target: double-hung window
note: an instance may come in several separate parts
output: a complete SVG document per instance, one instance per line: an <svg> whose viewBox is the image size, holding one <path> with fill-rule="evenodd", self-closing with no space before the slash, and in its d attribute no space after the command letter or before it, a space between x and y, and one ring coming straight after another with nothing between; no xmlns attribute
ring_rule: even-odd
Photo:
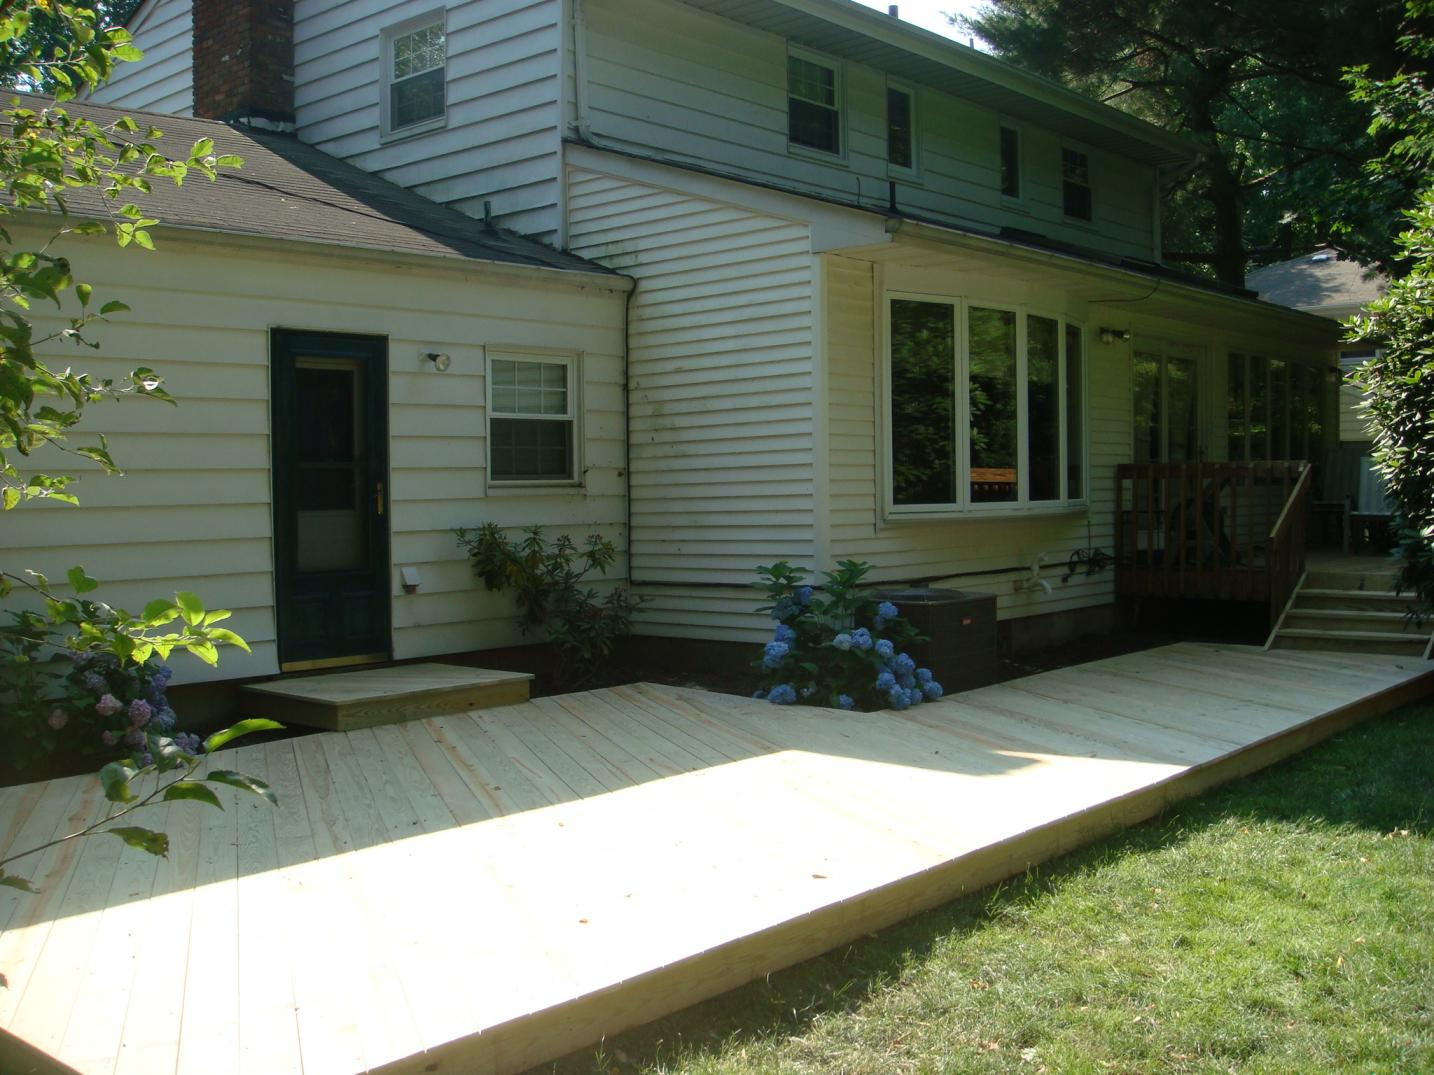
<svg viewBox="0 0 1434 1075"><path fill-rule="evenodd" d="M788 55L788 145L839 156L842 152L842 88L840 67L835 62L813 53L792 49Z"/></svg>
<svg viewBox="0 0 1434 1075"><path fill-rule="evenodd" d="M917 169L917 155L915 94L912 88L889 81L886 92L887 161L892 172L914 175Z"/></svg>
<svg viewBox="0 0 1434 1075"><path fill-rule="evenodd" d="M384 133L389 134L407 134L442 125L446 108L446 31L442 12L388 28L383 34L384 96Z"/></svg>
<svg viewBox="0 0 1434 1075"><path fill-rule="evenodd" d="M886 397L888 511L894 515L938 515L957 511L1051 509L1084 500L1085 491L1085 407L1083 330L1076 323L1020 308L945 297L891 294L887 300L888 355Z"/></svg>
<svg viewBox="0 0 1434 1075"><path fill-rule="evenodd" d="M488 437L489 481L497 483L575 482L577 475L577 421L576 356L490 352L488 366Z"/></svg>
<svg viewBox="0 0 1434 1075"><path fill-rule="evenodd" d="M1087 153L1067 146L1061 149L1062 177L1062 200L1064 217L1087 222L1093 220L1089 158Z"/></svg>

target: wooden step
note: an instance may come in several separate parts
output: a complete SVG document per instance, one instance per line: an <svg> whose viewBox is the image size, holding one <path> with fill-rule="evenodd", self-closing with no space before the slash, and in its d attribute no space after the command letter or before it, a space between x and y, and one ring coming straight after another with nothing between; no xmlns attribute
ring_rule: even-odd
<svg viewBox="0 0 1434 1075"><path fill-rule="evenodd" d="M1378 609L1337 609L1307 608L1297 604L1286 614L1282 629L1300 629L1395 633L1404 636L1414 635L1427 639L1430 633L1430 625L1419 626L1403 612Z"/></svg>
<svg viewBox="0 0 1434 1075"><path fill-rule="evenodd" d="M1422 657L1429 642L1428 635L1404 634L1381 631L1291 629L1282 627L1271 642L1271 648L1279 649L1329 650L1360 653L1380 653Z"/></svg>
<svg viewBox="0 0 1434 1075"><path fill-rule="evenodd" d="M1326 588L1305 586L1298 593L1293 607L1301 609L1329 609L1378 610L1403 612L1413 605L1413 598L1408 594L1401 594L1391 590L1369 590Z"/></svg>
<svg viewBox="0 0 1434 1075"><path fill-rule="evenodd" d="M243 688L245 716L263 716L286 723L343 731L519 703L529 700L530 674L434 663L423 663L317 675L289 676Z"/></svg>
<svg viewBox="0 0 1434 1075"><path fill-rule="evenodd" d="M1338 590L1361 590L1388 591L1393 588L1397 572L1391 564L1391 567L1372 570L1365 569L1351 570L1334 570L1323 568L1311 568L1305 578L1305 586L1314 588Z"/></svg>

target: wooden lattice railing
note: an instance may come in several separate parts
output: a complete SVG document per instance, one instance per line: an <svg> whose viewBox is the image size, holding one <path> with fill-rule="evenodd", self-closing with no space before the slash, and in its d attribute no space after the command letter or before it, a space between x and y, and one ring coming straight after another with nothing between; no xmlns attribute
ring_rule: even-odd
<svg viewBox="0 0 1434 1075"><path fill-rule="evenodd" d="M1119 595L1270 602L1276 613L1298 582L1304 566L1305 525L1310 487L1310 466L1302 460L1249 463L1197 462L1173 464L1120 464L1116 471L1116 585Z"/></svg>

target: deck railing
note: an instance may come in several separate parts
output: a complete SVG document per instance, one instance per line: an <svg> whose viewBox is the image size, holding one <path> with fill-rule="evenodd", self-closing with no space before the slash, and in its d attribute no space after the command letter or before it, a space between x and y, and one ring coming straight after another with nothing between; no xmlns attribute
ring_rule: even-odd
<svg viewBox="0 0 1434 1075"><path fill-rule="evenodd" d="M1116 589L1120 595L1270 602L1274 612L1282 607L1303 571L1305 518L1310 484L1310 468L1303 460L1247 463L1204 462L1118 465L1116 473Z"/></svg>

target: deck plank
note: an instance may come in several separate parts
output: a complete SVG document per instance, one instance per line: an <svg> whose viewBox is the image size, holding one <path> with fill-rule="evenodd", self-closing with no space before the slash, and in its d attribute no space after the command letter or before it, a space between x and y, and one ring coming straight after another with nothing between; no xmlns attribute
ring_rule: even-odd
<svg viewBox="0 0 1434 1075"><path fill-rule="evenodd" d="M1406 660L1271 654L1249 647L1181 644L986 687L904 711L863 714L768 703L643 683L344 733L330 732L238 749L212 762L269 778L280 806L230 800L224 812L178 803L155 818L172 836L171 858L143 861L112 840L85 840L36 856L33 874L48 888L38 898L0 892L0 965L18 988L0 992L0 1026L58 1054L84 1075L301 1071L306 1075L442 1070L505 1075L738 984L1025 868L1214 784L1275 761L1354 721L1431 691L1429 666ZM0 792L0 842L38 843L98 815L104 806L92 778Z"/></svg>

